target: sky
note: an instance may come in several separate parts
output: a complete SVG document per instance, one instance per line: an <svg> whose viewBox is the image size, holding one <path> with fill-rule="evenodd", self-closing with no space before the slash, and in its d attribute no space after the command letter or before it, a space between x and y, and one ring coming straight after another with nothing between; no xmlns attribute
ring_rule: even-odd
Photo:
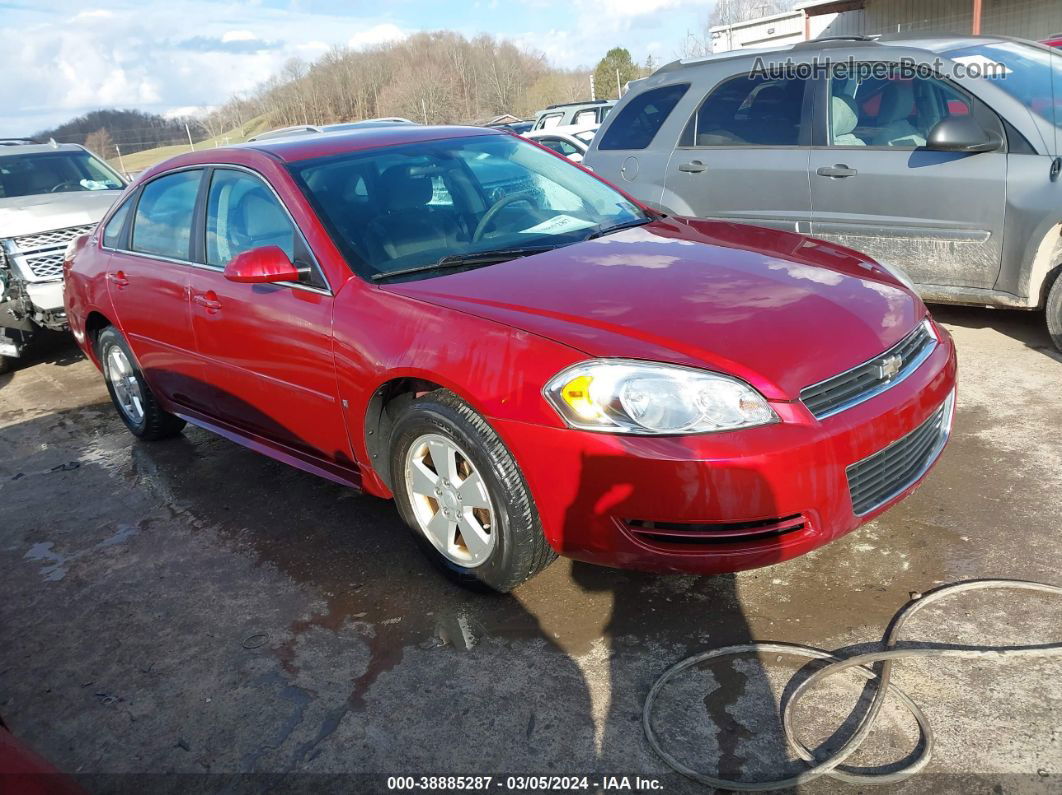
<svg viewBox="0 0 1062 795"><path fill-rule="evenodd" d="M0 0L0 137L27 136L99 107L121 107L171 115L209 108L264 81L294 55L310 62L335 44L361 48L424 30L452 29L467 35L490 33L544 53L553 64L564 67L592 66L610 47L625 46L640 63L651 54L659 64L678 58L687 31L703 30L711 5L710 0L439 0L121 0Z"/></svg>

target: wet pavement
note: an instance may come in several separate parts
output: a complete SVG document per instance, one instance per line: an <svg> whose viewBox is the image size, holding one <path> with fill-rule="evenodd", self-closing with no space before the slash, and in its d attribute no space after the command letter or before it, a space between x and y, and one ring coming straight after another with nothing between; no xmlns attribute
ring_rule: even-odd
<svg viewBox="0 0 1062 795"><path fill-rule="evenodd" d="M112 410L98 372L65 343L0 382L0 713L10 728L60 768L83 775L93 791L143 787L142 773L179 774L180 790L313 783L313 789L382 790L391 775L506 774L588 775L599 787L608 775L657 779L669 790L695 789L669 772L643 740L640 708L651 684L669 665L701 649L758 639L805 643L825 649L869 649L910 593L968 577L1009 577L1062 583L1062 367L1036 314L942 307L934 311L954 333L960 353L960 397L953 441L923 488L875 522L811 555L761 570L719 577L653 576L560 561L508 597L468 593L451 586L426 564L389 502L361 496L191 427L178 439L154 444L134 443ZM938 734L929 769L895 791L1062 791L1062 662L1057 658L1005 664L956 660L901 663L895 680L925 709ZM774 699L801 660L747 657L689 671L664 690L655 720L676 757L707 773L752 778L800 769L785 750ZM925 612L912 622L909 637L923 643L1045 643L1062 639L1062 605L1034 595L976 594ZM854 762L886 769L916 750L913 722L891 705ZM859 696L858 681L829 683L800 710L808 743L831 737ZM806 791L858 790L834 781L817 781ZM257 778L243 774L344 774L338 777Z"/></svg>

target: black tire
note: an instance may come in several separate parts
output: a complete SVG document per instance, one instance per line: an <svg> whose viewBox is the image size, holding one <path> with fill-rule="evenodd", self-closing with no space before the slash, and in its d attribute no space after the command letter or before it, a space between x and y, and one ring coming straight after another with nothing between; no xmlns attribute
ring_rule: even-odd
<svg viewBox="0 0 1062 795"><path fill-rule="evenodd" d="M526 484L512 455L484 418L452 392L440 388L411 402L396 420L390 439L390 468L393 491L399 512L423 550L443 572L460 585L478 590L487 588L504 594L538 573L557 557L543 535L538 515ZM494 513L494 544L486 560L475 567L465 567L443 556L421 531L407 492L405 466L407 453L415 441L425 434L437 434L452 440L464 451L480 474L489 494Z"/></svg>
<svg viewBox="0 0 1062 795"><path fill-rule="evenodd" d="M107 327L100 334L97 341L96 349L99 360L105 363L112 347L119 347L132 366L135 377L139 385L142 400L143 418L138 423L129 417L122 408L112 383L105 377L105 382L118 415L133 435L148 442L177 436L186 425L184 420L162 409L150 389L126 341L119 331L113 327Z"/></svg>
<svg viewBox="0 0 1062 795"><path fill-rule="evenodd" d="M9 357L4 356L0 355L0 374L3 374L9 371L13 366L13 360Z"/></svg>
<svg viewBox="0 0 1062 795"><path fill-rule="evenodd" d="M1057 350L1062 351L1062 267L1056 271L1053 283L1048 293L1046 303L1046 321L1049 334Z"/></svg>

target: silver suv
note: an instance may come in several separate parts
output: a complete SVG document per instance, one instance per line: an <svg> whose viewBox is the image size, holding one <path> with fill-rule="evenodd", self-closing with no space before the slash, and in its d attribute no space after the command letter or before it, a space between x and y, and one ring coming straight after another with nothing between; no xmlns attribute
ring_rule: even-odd
<svg viewBox="0 0 1062 795"><path fill-rule="evenodd" d="M1062 158L1062 52L1028 41L986 36L929 36L925 37L811 41L776 50L747 50L670 64L633 85L602 126L584 162L642 201L674 214L770 226L842 243L907 272L926 301L1045 309L1053 342L1062 350Z"/></svg>
<svg viewBox="0 0 1062 795"><path fill-rule="evenodd" d="M4 371L23 351L40 329L64 330L67 326L63 298L63 259L67 245L80 235L91 231L126 185L124 180L113 170L81 146L70 144L35 144L19 141L0 143L0 372Z"/></svg>

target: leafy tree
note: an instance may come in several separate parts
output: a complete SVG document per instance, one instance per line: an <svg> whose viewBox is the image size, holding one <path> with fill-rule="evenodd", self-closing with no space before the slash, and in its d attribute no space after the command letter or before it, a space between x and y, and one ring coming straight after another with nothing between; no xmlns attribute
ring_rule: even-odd
<svg viewBox="0 0 1062 795"><path fill-rule="evenodd" d="M629 51L625 48L618 47L609 50L597 65L594 72L595 94L601 99L614 97L618 98L627 82L641 77L639 68L635 64Z"/></svg>

